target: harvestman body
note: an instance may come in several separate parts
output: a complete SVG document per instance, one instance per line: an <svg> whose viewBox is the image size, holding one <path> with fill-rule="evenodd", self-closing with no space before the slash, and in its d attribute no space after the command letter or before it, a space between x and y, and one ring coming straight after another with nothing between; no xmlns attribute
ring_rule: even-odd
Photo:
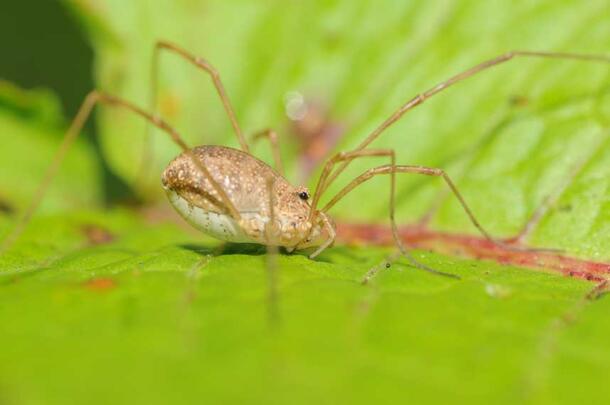
<svg viewBox="0 0 610 405"><path fill-rule="evenodd" d="M185 155L180 155L169 164L162 176L162 183L171 203L184 219L196 228L220 240L239 243L246 242L285 247L291 250L324 244L324 240L329 240L333 229L326 215L320 212L321 223L312 223L307 220L310 208L307 202L309 194L305 188L292 186L285 178L265 163L242 151L222 146L201 146L193 149L193 155L205 163L215 181L225 192L240 215L239 221L223 210L223 206L209 180L205 178L192 163L191 159ZM273 216L271 212L271 203L270 193L274 194ZM274 223L270 225L271 217Z"/></svg>
<svg viewBox="0 0 610 405"><path fill-rule="evenodd" d="M4 240L0 251L8 248L21 233L38 206L69 147L80 132L85 121L98 102L130 110L161 130L165 131L182 150L182 154L172 161L162 175L162 183L172 205L194 227L218 239L234 242L256 242L267 246L272 250L281 245L290 251L310 247L319 247L309 256L314 257L334 242L335 226L327 214L328 210L359 185L378 175L390 175L389 210L394 239L399 250L414 266L427 271L439 273L413 259L399 238L394 217L396 172L442 177L458 200L473 224L488 240L509 249L523 250L517 246L509 246L492 238L478 222L449 176L442 169L396 164L394 151L390 149L368 149L369 145L384 131L410 110L449 87L489 68L519 57L582 60L609 63L610 57L601 55L547 52L513 51L483 62L448 79L407 101L382 123L353 150L334 155L325 164L313 195L304 188L291 185L284 177L275 133L269 129L256 136L265 137L271 142L276 169L251 155L217 71L206 61L173 44L162 41L156 44L153 61L153 80L150 113L123 99L97 91L91 92L86 98L65 137L33 200L11 234ZM154 113L156 105L158 57L161 50L167 50L182 57L210 75L241 146L241 150L219 146L202 146L191 149L170 125ZM342 173L352 160L372 156L382 156L388 159L388 164L369 169L349 183L319 210L318 203L330 184Z"/></svg>

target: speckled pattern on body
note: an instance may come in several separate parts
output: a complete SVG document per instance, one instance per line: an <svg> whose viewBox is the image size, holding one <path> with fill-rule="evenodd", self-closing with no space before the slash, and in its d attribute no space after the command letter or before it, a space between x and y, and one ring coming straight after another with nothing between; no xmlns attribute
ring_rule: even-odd
<svg viewBox="0 0 610 405"><path fill-rule="evenodd" d="M184 153L175 158L163 172L162 183L171 203L186 220L197 228L219 239L235 242L254 242L263 244L290 247L313 245L315 240L323 236L320 225L316 224L309 237L311 243L302 243L307 238L312 225L308 220L310 208L309 203L299 195L308 189L291 185L285 178L264 162L243 151L227 147L206 145L192 149L193 155L203 163L219 186L223 189L239 213L241 218L232 218L212 184L196 166L188 155ZM274 178L274 207L275 223L268 235L265 232L265 227L271 216L269 192L267 183L269 178Z"/></svg>

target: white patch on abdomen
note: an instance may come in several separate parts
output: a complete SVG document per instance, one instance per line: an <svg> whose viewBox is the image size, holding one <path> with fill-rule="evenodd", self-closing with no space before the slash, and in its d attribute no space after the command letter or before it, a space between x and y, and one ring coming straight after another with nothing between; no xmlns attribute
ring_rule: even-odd
<svg viewBox="0 0 610 405"><path fill-rule="evenodd" d="M206 211L189 203L175 192L170 190L166 190L170 202L184 219L197 229L215 238L229 242L242 243L252 242L257 243L257 241L248 236L234 219L229 215Z"/></svg>

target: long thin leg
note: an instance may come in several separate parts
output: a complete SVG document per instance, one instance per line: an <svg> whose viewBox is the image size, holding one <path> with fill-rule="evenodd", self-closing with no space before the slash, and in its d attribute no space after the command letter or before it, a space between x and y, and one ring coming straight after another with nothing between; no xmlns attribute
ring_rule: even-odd
<svg viewBox="0 0 610 405"><path fill-rule="evenodd" d="M253 135L252 139L256 141L262 138L267 138L269 142L271 147L276 170L283 176L285 175L284 168L282 162L277 133L271 129L266 129Z"/></svg>
<svg viewBox="0 0 610 405"><path fill-rule="evenodd" d="M496 245L509 250L525 251L531 251L532 249L509 245L501 241L494 239L480 224L474 215L461 194L451 179L444 170L436 168L431 168L422 166L404 165L398 165L393 167L390 165L386 165L367 170L351 182L346 186L330 200L322 210L322 212L326 212L331 208L342 198L359 185L367 181L376 175L387 174L394 176L395 173L409 173L425 175L429 176L442 177L458 201L469 218L470 222L474 225L485 238ZM393 234L397 237L397 229L392 217L392 226ZM391 206L390 210L393 217L394 210L394 202L391 202Z"/></svg>
<svg viewBox="0 0 610 405"><path fill-rule="evenodd" d="M337 153L328 160L325 165L320 176L313 195L309 217L310 222L316 214L316 209L320 199L323 194L327 189L330 182L328 179L334 168L337 164L348 162L355 159L363 157L394 156L394 151L390 149L372 149L368 150L363 150Z"/></svg>
<svg viewBox="0 0 610 405"><path fill-rule="evenodd" d="M495 66L502 64L518 57L577 60L595 62L610 63L610 56L593 54L586 54L559 52L514 51L511 51L478 64L441 82L424 92L417 95L408 101L399 108L387 119L367 136L354 150L357 151L364 149L389 127L399 120L404 114L419 105L423 103L430 98L455 84ZM328 181L329 185L351 162L347 160L335 171Z"/></svg>
<svg viewBox="0 0 610 405"><path fill-rule="evenodd" d="M249 148L246 140L236 118L234 110L219 75L218 71L205 59L194 55L177 45L166 41L158 41L154 47L151 65L151 78L149 108L152 114L156 114L157 108L159 64L160 51L167 50L176 54L204 71L210 75L214 86L219 96L239 142L242 150L249 153ZM142 161L140 167L139 179L143 183L145 182L153 161L152 152L152 127L147 124L146 131L145 142L143 148Z"/></svg>
<svg viewBox="0 0 610 405"><path fill-rule="evenodd" d="M205 59L194 55L177 45L166 41L158 41L155 45L153 57L152 70L152 79L153 81L151 103L152 111L156 111L157 83L159 66L158 59L161 51L166 50L175 53L210 75L213 83L220 98L243 151L249 152L248 145L236 118L233 108L220 78L218 71Z"/></svg>
<svg viewBox="0 0 610 405"><path fill-rule="evenodd" d="M396 174L404 172L411 173L429 174L417 171L420 169L428 169L416 166L395 165L393 157L391 165L385 165L370 169L355 179L346 186L334 197L330 200L322 210L322 212L326 212L331 208L342 198L359 185L379 174L390 174L391 179L390 198L389 206L391 227L394 241L402 254L417 268L436 274L459 279L460 277L456 275L438 271L427 266L416 260L406 248L399 236L398 229L395 218L395 198L396 194L395 190ZM493 240L480 225L466 204L461 195L448 176L441 171L442 175L456 195L472 221L489 239ZM437 169L429 169L430 170L439 170Z"/></svg>
<svg viewBox="0 0 610 405"><path fill-rule="evenodd" d="M326 182L327 176L331 173L334 166L341 162L350 161L357 158L369 156L385 156L390 158L391 163L388 167L396 167L395 162L395 152L391 149L382 149L374 150L363 150L337 154L330 159L325 166L318 183L312 204L310 214L310 218L316 215L316 207L320 197L327 188ZM395 242L403 256L407 258L412 265L422 270L451 277L457 277L453 275L437 271L416 260L403 244L399 237L394 217L395 208L395 169L388 172L391 176L390 195L390 218ZM324 244L309 257L314 257L322 251L328 244ZM326 206L321 213L327 212Z"/></svg>
<svg viewBox="0 0 610 405"><path fill-rule="evenodd" d="M267 247L267 264L266 262L268 281L268 300L269 318L272 323L276 322L279 316L278 305L277 278L277 263L278 247L274 245L268 244ZM275 179L272 177L267 177L266 182L267 190L269 198L269 211L270 219L265 225L265 232L267 240L272 240L273 235L276 231L275 220Z"/></svg>
<svg viewBox="0 0 610 405"><path fill-rule="evenodd" d="M310 259L313 259L323 251L334 243L336 237L336 233L335 229L333 225L326 214L322 213L318 213L321 217L321 221L328 235L327 240L322 244L312 253L309 256Z"/></svg>
<svg viewBox="0 0 610 405"><path fill-rule="evenodd" d="M344 152L337 153L327 161L319 178L313 197L308 220L312 222L315 216L320 214L316 209L322 194L328 189L328 177L332 172L333 168L339 163L353 160L357 158L366 157L378 157L387 156L391 157L392 163L395 163L395 155L393 150L389 149L371 149L358 151ZM334 241L334 229L328 222L328 218L322 214L325 225L330 232L329 234L333 236L327 242L322 245L313 253L308 257L313 258L320 253Z"/></svg>
<svg viewBox="0 0 610 405"><path fill-rule="evenodd" d="M22 232L41 202L50 184L67 152L81 131L84 124L98 102L127 109L144 118L160 129L166 132L171 138L193 162L193 163L211 183L228 212L234 219L239 220L240 215L224 191L213 178L205 166L195 156L179 134L168 124L157 116L151 114L125 100L97 91L92 91L86 97L64 138L59 148L34 195L31 203L26 209L13 230L0 246L0 253L12 245Z"/></svg>
<svg viewBox="0 0 610 405"><path fill-rule="evenodd" d="M399 259L401 252L393 254L389 256L381 263L371 268L365 275L361 281L361 284L364 285L368 284L370 280L374 278L383 268L390 268L391 264Z"/></svg>
<svg viewBox="0 0 610 405"><path fill-rule="evenodd" d="M393 170L391 165L386 165L367 170L347 185L325 205L322 211L325 212L331 208L342 198L359 185L369 180L376 175L387 174L394 176L395 173L409 173L425 175L429 176L442 177L458 200L471 222L485 238L494 243L498 243L480 224L474 215L461 194L449 176L442 169L411 165L396 165Z"/></svg>

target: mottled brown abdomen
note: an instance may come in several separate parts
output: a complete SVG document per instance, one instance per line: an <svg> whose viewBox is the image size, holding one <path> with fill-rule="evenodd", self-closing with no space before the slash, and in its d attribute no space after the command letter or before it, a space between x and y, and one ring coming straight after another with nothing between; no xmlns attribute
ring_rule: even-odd
<svg viewBox="0 0 610 405"><path fill-rule="evenodd" d="M290 185L270 166L258 159L237 149L220 146L200 146L193 149L194 155L205 165L212 177L225 192L235 207L240 212L268 212L268 196L266 182L267 176L273 176L276 180L276 189L280 189ZM193 163L189 157L183 153L174 159L163 172L162 181L165 188L174 191L190 203L207 211L214 212L226 212L224 205L209 181Z"/></svg>

